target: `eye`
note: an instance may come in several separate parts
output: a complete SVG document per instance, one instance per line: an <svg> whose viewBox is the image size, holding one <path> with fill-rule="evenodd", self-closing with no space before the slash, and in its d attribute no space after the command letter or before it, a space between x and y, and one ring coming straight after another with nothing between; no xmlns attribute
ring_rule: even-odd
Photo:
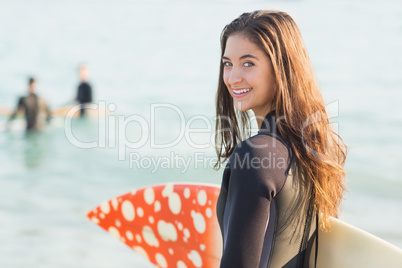
<svg viewBox="0 0 402 268"><path fill-rule="evenodd" d="M245 62L243 65L246 67L251 67L255 65L251 62Z"/></svg>
<svg viewBox="0 0 402 268"><path fill-rule="evenodd" d="M232 63L227 61L225 62L223 62L223 66L225 67L229 67L232 66Z"/></svg>

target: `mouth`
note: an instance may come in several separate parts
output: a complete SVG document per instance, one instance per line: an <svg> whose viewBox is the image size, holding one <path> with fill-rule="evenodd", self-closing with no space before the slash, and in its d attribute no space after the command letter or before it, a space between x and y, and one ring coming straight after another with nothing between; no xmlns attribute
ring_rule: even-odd
<svg viewBox="0 0 402 268"><path fill-rule="evenodd" d="M233 89L232 92L233 92L233 96L238 98L241 97L242 97L246 95L251 91L254 89L252 88L245 88L241 89Z"/></svg>

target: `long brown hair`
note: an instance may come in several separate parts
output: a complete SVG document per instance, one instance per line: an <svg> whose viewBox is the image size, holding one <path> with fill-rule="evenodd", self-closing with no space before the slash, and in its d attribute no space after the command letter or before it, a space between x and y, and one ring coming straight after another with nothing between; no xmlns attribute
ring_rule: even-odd
<svg viewBox="0 0 402 268"><path fill-rule="evenodd" d="M227 40L231 34L242 34L264 51L271 60L275 79L275 97L273 103L276 112L276 118L284 118L277 122L279 131L292 148L296 159L300 181L308 192L311 188L314 195L314 202L315 210L322 213L322 226L326 227L328 216L337 216L344 189L343 179L346 174L343 167L346 157L346 147L341 139L332 129L325 109L324 102L315 78L312 67L299 30L295 22L287 13L278 11L257 11L249 13L245 13L224 27L221 37L221 57L224 54ZM221 60L217 94L216 99L216 121L215 144L218 160L214 168L219 168L231 155L236 147L241 141L250 136L250 118L248 112L242 112L234 109L233 100L223 80L223 64Z"/></svg>

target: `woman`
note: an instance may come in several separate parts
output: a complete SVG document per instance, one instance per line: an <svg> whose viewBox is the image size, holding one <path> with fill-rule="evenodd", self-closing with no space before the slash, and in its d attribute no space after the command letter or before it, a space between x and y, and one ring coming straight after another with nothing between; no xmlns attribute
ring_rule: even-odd
<svg viewBox="0 0 402 268"><path fill-rule="evenodd" d="M313 74L312 68L297 25L287 13L275 11L256 11L243 14L225 27L221 36L222 56L217 97L216 147L218 159L217 168L228 159L223 175L221 190L217 206L217 214L223 238L224 245L221 267L243 267L247 268L260 267L315 267L317 246L315 242L319 211L322 229L329 229L328 217L337 215L344 188L343 179L346 148L341 140L331 129L320 92ZM253 110L259 129L258 134L250 138L248 110Z"/></svg>

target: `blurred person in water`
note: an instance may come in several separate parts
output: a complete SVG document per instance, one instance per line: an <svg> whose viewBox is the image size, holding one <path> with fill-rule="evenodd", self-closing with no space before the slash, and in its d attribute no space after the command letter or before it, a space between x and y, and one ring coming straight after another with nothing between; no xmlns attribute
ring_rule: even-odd
<svg viewBox="0 0 402 268"><path fill-rule="evenodd" d="M88 67L85 65L81 65L79 68L79 73L80 81L81 81L78 87L78 90L76 100L80 104L81 108L80 111L80 115L81 117L85 116L86 112L86 108L85 105L91 103L92 101L92 88L88 82L87 83L89 72Z"/></svg>
<svg viewBox="0 0 402 268"><path fill-rule="evenodd" d="M46 123L50 121L51 115L50 111L44 99L43 99L36 94L36 83L35 78L31 77L29 79L29 92L27 96L23 96L19 98L16 109L12 113L9 119L9 122L15 118L19 112L23 112L25 116L26 122L26 131L38 130L42 129L46 124Z"/></svg>

